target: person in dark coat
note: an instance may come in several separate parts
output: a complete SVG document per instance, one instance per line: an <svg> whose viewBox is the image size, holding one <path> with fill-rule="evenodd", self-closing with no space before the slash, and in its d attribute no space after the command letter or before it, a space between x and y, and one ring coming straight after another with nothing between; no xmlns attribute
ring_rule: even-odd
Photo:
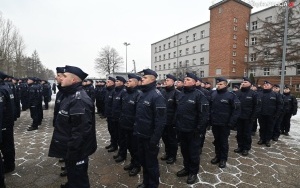
<svg viewBox="0 0 300 188"><path fill-rule="evenodd" d="M161 157L161 160L165 160L167 164L173 164L176 160L177 156L178 144L176 130L176 126L175 115L177 106L176 102L178 95L180 92L179 90L175 89L175 85L176 77L170 74L167 74L166 77L165 84L165 88L161 90L161 92L164 97L166 101L167 109L167 123L164 129L163 136L162 134L162 139L165 145L165 155Z"/></svg>
<svg viewBox="0 0 300 188"><path fill-rule="evenodd" d="M86 81L86 85L84 86L85 90L90 98L91 98L94 103L95 101L95 96L96 98L95 93L95 89L93 85L93 80L91 79L87 79Z"/></svg>
<svg viewBox="0 0 300 188"><path fill-rule="evenodd" d="M51 99L51 95L48 94L51 92L51 87L48 82L47 80L43 80L41 81L42 89L42 93L44 104L44 109L47 110L48 110L49 106L49 102Z"/></svg>
<svg viewBox="0 0 300 188"><path fill-rule="evenodd" d="M272 90L280 96L282 100L283 104L282 109L278 117L277 116L275 122L274 126L272 140L274 141L278 141L280 134L280 130L284 115L285 104L286 105L288 105L287 102L284 101L285 97L285 95L281 94L280 91L280 86L278 84L274 84Z"/></svg>
<svg viewBox="0 0 300 188"><path fill-rule="evenodd" d="M298 104L298 102L296 98L290 93L290 89L287 85L284 87L284 91L283 93L285 97L284 100L285 103L284 108L285 106L283 120L281 124L280 131L281 129L281 134L284 134L285 136L289 136L290 127L291 123L290 124L291 117L297 114Z"/></svg>
<svg viewBox="0 0 300 188"><path fill-rule="evenodd" d="M20 102L20 87L18 83L19 83L19 79L14 77L12 78L12 82L14 89L14 94L15 110L16 118L19 118L20 116L21 111Z"/></svg>
<svg viewBox="0 0 300 188"><path fill-rule="evenodd" d="M176 85L176 89L180 91L183 91L184 84L184 80L181 78L177 78Z"/></svg>
<svg viewBox="0 0 300 188"><path fill-rule="evenodd" d="M22 111L26 111L29 107L28 100L28 89L27 78L23 78L20 84L20 95L21 99Z"/></svg>
<svg viewBox="0 0 300 188"><path fill-rule="evenodd" d="M33 121L31 125L27 130L30 131L37 130L40 123L40 119L39 115L40 115L39 109L39 105L41 97L41 94L40 89L36 82L36 78L32 77L28 77L27 83L28 85L29 107L30 105L30 114Z"/></svg>
<svg viewBox="0 0 300 188"><path fill-rule="evenodd" d="M54 94L56 94L56 91L57 87L56 89L57 86L55 82L52 84L52 89Z"/></svg>
<svg viewBox="0 0 300 188"><path fill-rule="evenodd" d="M187 73L186 77L184 81L184 88L177 98L176 127L180 133L180 141L181 151L183 158L183 163L184 167L182 170L178 171L176 175L179 177L188 176L187 181L188 184L193 184L197 179L197 173L199 172L200 156L200 151L203 144L200 142L203 142L203 134L206 130L206 127L209 116L209 103L206 97L200 90L196 89L196 83L197 77L191 73Z"/></svg>
<svg viewBox="0 0 300 188"><path fill-rule="evenodd" d="M8 102L4 96L5 96L3 92L3 89L2 91L0 86L0 130L2 130L3 124L3 121L5 116L4 112L5 104L6 103ZM4 188L6 187L5 182L4 170L3 170L4 168L2 156L1 151L0 153L0 188ZM2 144L2 131L0 133L0 144ZM0 77L0 82L3 81ZM1 74L0 76L1 78Z"/></svg>
<svg viewBox="0 0 300 188"><path fill-rule="evenodd" d="M238 119L237 124L237 138L238 148L233 151L236 153L240 153L244 156L247 156L250 149L251 149L252 139L251 135L253 122L256 121L261 109L261 100L259 96L255 91L251 90L251 82L249 78L245 77L244 76L242 84L241 82L241 88L236 94L241 103L241 113Z"/></svg>
<svg viewBox="0 0 300 188"><path fill-rule="evenodd" d="M252 131L251 135L254 136L255 136L257 129L258 125L257 121L257 117L256 120L253 121L252 130ZM256 92L258 92L257 87L257 86L253 84L251 87L251 91L252 90Z"/></svg>
<svg viewBox="0 0 300 188"><path fill-rule="evenodd" d="M94 105L91 99L82 88L82 80L88 75L77 67L67 65L65 68L64 75L61 80L61 91L63 89L64 97L60 104L60 108L57 117L49 150L49 157L64 158L66 161L67 177L68 181L66 184L62 184L61 187L74 188L80 187L81 188L88 188L90 187L88 175L88 168L89 156L96 151L97 147L95 124L93 123L94 109Z"/></svg>
<svg viewBox="0 0 300 188"><path fill-rule="evenodd" d="M230 130L236 123L241 111L240 106L240 102L235 94L227 90L228 84L227 79L220 77L216 79L216 90L212 92L211 96L210 105L210 119L212 127L212 131L214 136L214 140L215 152L216 155L211 161L212 164L219 164L219 168L225 168L228 157L228 153L229 149L228 139L230 134Z"/></svg>
<svg viewBox="0 0 300 188"><path fill-rule="evenodd" d="M160 91L156 87L156 83L157 73L150 69L144 69L143 72L141 91L143 92L137 104L136 117L134 129L134 134L136 134L138 138L138 145L139 159L141 164L143 168L143 183L138 186L138 188L147 188L145 187L157 188L159 185L159 167L157 157L159 151L159 147L158 145L164 128L166 124L167 113L166 112L166 103Z"/></svg>

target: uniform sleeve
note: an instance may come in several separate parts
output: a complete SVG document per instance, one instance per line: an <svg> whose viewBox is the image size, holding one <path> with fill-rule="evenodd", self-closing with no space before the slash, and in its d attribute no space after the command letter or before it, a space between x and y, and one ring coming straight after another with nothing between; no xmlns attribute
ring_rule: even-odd
<svg viewBox="0 0 300 188"><path fill-rule="evenodd" d="M206 127L208 122L209 116L209 102L206 96L202 93L201 93L198 98L197 102L198 106L197 105L198 111L198 122L197 129L201 131L199 132L205 132Z"/></svg>
<svg viewBox="0 0 300 188"><path fill-rule="evenodd" d="M256 120L256 119L261 111L261 99L259 95L255 92L253 95L253 112L251 116L251 120L254 120L252 121Z"/></svg>
<svg viewBox="0 0 300 188"><path fill-rule="evenodd" d="M284 108L283 103L284 105L282 97L280 94L276 94L276 111L275 116L276 118L280 116L281 113L282 115L283 110L283 106Z"/></svg>
<svg viewBox="0 0 300 188"><path fill-rule="evenodd" d="M160 95L155 99L154 104L154 125L154 132L150 140L150 143L153 144L157 145L162 135L162 133L166 124L167 115L166 110L166 104L165 100L162 95Z"/></svg>
<svg viewBox="0 0 300 188"><path fill-rule="evenodd" d="M82 155L80 153L85 143L86 138L92 128L92 121L91 112L88 111L85 107L82 100L81 100L76 99L72 104L71 102L70 112L69 110L70 118L70 122L72 126L71 131L71 137L67 145L68 145L67 156L65 157L69 160L78 160L78 156Z"/></svg>
<svg viewBox="0 0 300 188"><path fill-rule="evenodd" d="M231 95L233 96L231 106L232 104L231 109L232 107L232 113L229 123L231 125L235 125L241 113L241 107L240 102L236 95L235 94Z"/></svg>

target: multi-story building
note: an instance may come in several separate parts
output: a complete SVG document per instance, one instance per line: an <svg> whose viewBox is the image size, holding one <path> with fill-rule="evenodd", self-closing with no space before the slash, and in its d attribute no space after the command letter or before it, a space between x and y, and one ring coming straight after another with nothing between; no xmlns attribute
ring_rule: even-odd
<svg viewBox="0 0 300 188"><path fill-rule="evenodd" d="M151 68L157 71L159 80L164 79L166 74L170 73L180 77L184 75L187 71L193 72L205 80L215 83L215 78L221 76L229 79L232 83L236 82L240 82L243 76L248 76L252 73L257 83L261 85L263 81L267 79L272 82L279 83L280 81L281 67L258 67L254 68L250 66L251 62L256 61L257 55L252 48L256 43L255 32L261 32L263 24L258 20L264 20L271 21L271 19L276 19L279 7L273 6L251 14L252 6L240 0L224 0L209 7L210 13L210 21L199 25L154 43L151 46ZM299 85L300 81L300 63L299 66L286 67L286 71L285 83L294 87L294 91L300 91Z"/></svg>

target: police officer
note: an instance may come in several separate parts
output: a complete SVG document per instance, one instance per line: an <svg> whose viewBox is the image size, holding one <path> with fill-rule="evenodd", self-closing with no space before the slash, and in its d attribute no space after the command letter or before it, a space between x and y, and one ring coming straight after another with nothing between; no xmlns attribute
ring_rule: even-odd
<svg viewBox="0 0 300 188"><path fill-rule="evenodd" d="M289 136L290 126L291 125L290 123L291 117L297 114L298 104L297 99L290 93L290 89L287 85L284 87L284 91L283 93L285 97L284 98L285 105L283 106L285 107L284 112L283 120L280 129L281 129L281 133L285 135L285 136Z"/></svg>
<svg viewBox="0 0 300 188"><path fill-rule="evenodd" d="M119 136L120 138L119 131L119 123L122 107L122 98L125 92L126 92L125 87L126 80L121 76L116 76L115 88L115 92L113 96L112 109L112 114L113 130L112 141L114 148L110 149L107 151L109 152L116 148L120 145ZM117 163L121 162L125 160L127 156L127 152L123 152L123 153L118 152L117 154L113 156L115 160Z"/></svg>
<svg viewBox="0 0 300 188"><path fill-rule="evenodd" d="M54 131L50 146L49 153L50 157L64 158L66 160L67 176L68 182L60 187L76 188L74 187L86 188L90 187L87 169L88 171L88 157L96 151L97 147L95 126L92 120L94 115L93 112L94 105L91 99L82 88L82 80L88 75L77 67L67 65L65 68L64 76L61 81L61 86L64 90L64 97L60 104L60 108L57 117Z"/></svg>
<svg viewBox="0 0 300 188"><path fill-rule="evenodd" d="M253 122L252 128L252 132L251 135L254 136L255 136L257 129L258 126L257 121L257 117ZM257 87L254 83L251 87L251 91L252 90L256 92L258 92Z"/></svg>
<svg viewBox="0 0 300 188"><path fill-rule="evenodd" d="M271 145L270 141L272 138L273 132L276 118L279 117L283 107L283 102L281 96L276 93L272 91L272 84L268 81L264 81L263 90L263 91L259 93L261 98L262 104L261 112L259 118L258 117L260 128L259 133L260 131L260 139L258 142L259 145L265 144L268 147L272 146Z"/></svg>
<svg viewBox="0 0 300 188"><path fill-rule="evenodd" d="M41 96L40 89L36 82L36 78L32 77L28 77L27 84L28 82L28 90L30 113L31 117L33 121L31 125L27 130L28 131L30 131L37 130L40 123L40 119L39 115L40 115L39 109L40 101Z"/></svg>
<svg viewBox="0 0 300 188"><path fill-rule="evenodd" d="M109 133L111 138L110 141L111 143L104 148L108 149L111 153L112 152L117 150L117 145L116 141L113 140L113 130L112 113L112 107L113 97L115 90L115 78L109 76L106 82L106 87L105 104L105 117L107 117L107 124Z"/></svg>
<svg viewBox="0 0 300 188"><path fill-rule="evenodd" d="M188 184L192 184L196 181L199 170L200 158L200 150L203 145L202 143L203 132L205 132L209 114L209 104L207 99L203 93L200 90L196 89L196 83L197 77L191 73L187 73L186 77L184 81L184 87L183 92L180 93L177 100L176 126L180 133L181 152L183 157L183 162L184 168L176 173L178 177L188 176L187 181Z"/></svg>
<svg viewBox="0 0 300 188"><path fill-rule="evenodd" d="M14 89L14 94L15 110L16 118L19 118L20 116L21 109L20 106L20 86L18 85L19 81L19 79L14 77L12 78L12 82Z"/></svg>
<svg viewBox="0 0 300 188"><path fill-rule="evenodd" d="M39 95L38 100L38 104L37 108L38 112L38 125L41 125L43 118L43 88L41 83L41 79L36 77L35 76L36 86L38 89Z"/></svg>
<svg viewBox="0 0 300 188"><path fill-rule="evenodd" d="M95 89L93 85L93 80L91 79L87 79L86 82L85 88L84 86L86 92L90 98L91 98L94 103L95 101Z"/></svg>
<svg viewBox="0 0 300 188"><path fill-rule="evenodd" d="M54 94L56 94L56 88L57 86L55 82L52 84L52 89Z"/></svg>
<svg viewBox="0 0 300 188"><path fill-rule="evenodd" d="M5 94L6 93L2 93L3 91L0 85L0 129L2 130L4 118L5 116L4 112L5 104L6 103L10 101L6 101ZM0 188L4 188L6 187L5 182L4 170L3 170L4 168L3 164L2 155L0 151ZM0 133L0 144L2 144L2 131ZM1 85L1 80L3 81L0 77L0 83ZM1 74L0 76L1 78Z"/></svg>
<svg viewBox="0 0 300 188"><path fill-rule="evenodd" d="M27 79L25 78L23 78L21 83L20 84L20 95L21 99L22 111L26 111L29 107L28 100L28 88Z"/></svg>
<svg viewBox="0 0 300 188"><path fill-rule="evenodd" d="M180 91L183 91L184 81L182 78L177 78L176 85L176 89Z"/></svg>
<svg viewBox="0 0 300 188"><path fill-rule="evenodd" d="M119 150L120 156L126 156L127 148L131 156L130 164L126 165L123 169L129 172L129 176L134 176L138 174L141 170L141 166L139 160L138 161L137 139L136 135L133 134L133 130L136 113L136 109L137 103L141 95L141 91L138 88L138 82L141 78L134 74L128 74L128 80L126 86L126 91L122 98L122 108L120 120L120 135L119 139L120 143L120 148Z"/></svg>
<svg viewBox="0 0 300 188"><path fill-rule="evenodd" d="M47 80L43 80L41 81L42 89L42 94L45 106L44 106L45 108L43 109L48 110L49 105L48 104L51 99L51 94L50 96L51 91L51 87L48 82Z"/></svg>
<svg viewBox="0 0 300 188"><path fill-rule="evenodd" d="M225 78L220 77L216 79L216 89L212 92L210 104L210 119L212 127L212 131L214 136L214 140L215 152L216 156L211 161L212 164L219 164L219 168L225 168L228 157L229 144L228 143L228 138L230 134L230 128L235 125L240 114L240 102L235 94L227 90L228 83Z"/></svg>
<svg viewBox="0 0 300 188"><path fill-rule="evenodd" d="M134 129L134 134L136 134L138 138L138 145L139 159L143 168L143 183L138 186L138 188L143 188L147 187L156 188L159 186L159 169L157 157L159 150L159 146L158 146L164 127L166 123L166 105L165 100L162 95L160 91L156 87L156 83L157 73L150 69L145 69L141 72L143 72L141 91L143 92L137 105L136 118Z"/></svg>
<svg viewBox="0 0 300 188"><path fill-rule="evenodd" d="M274 84L272 90L276 93L281 97L283 103L282 110L280 112L279 116L277 117L276 118L274 126L273 134L272 139L274 141L278 141L278 139L280 135L280 130L284 115L285 104L286 105L288 105L287 100L286 102L284 101L285 97L284 95L280 93L280 86L278 84Z"/></svg>
<svg viewBox="0 0 300 188"><path fill-rule="evenodd" d="M161 92L166 101L167 109L167 122L163 132L162 139L165 145L165 155L161 157L161 160L165 160L167 164L173 164L176 160L178 145L176 131L175 126L176 128L175 122L176 124L175 118L175 114L177 106L176 101L177 97L180 92L176 88L175 90L175 85L176 77L170 74L167 74L166 77L165 84L165 88L161 90Z"/></svg>
<svg viewBox="0 0 300 188"><path fill-rule="evenodd" d="M261 109L261 101L256 91L251 90L251 82L249 78L245 77L244 76L242 84L241 85L241 89L236 94L241 103L241 113L239 119L238 117L237 126L237 138L238 148L233 151L236 153L240 153L244 156L247 156L250 149L251 149L252 139L251 135L253 122L256 121L257 117L258 116Z"/></svg>
<svg viewBox="0 0 300 188"><path fill-rule="evenodd" d="M209 82L205 82L205 89L207 89L210 93L212 89L211 88L211 83Z"/></svg>
<svg viewBox="0 0 300 188"><path fill-rule="evenodd" d="M99 95L99 106L100 106L99 110L100 114L99 113L100 117L101 118L105 118L104 111L105 113L105 103L106 87L106 82L102 80L102 81L99 82L99 85L101 89L100 88Z"/></svg>

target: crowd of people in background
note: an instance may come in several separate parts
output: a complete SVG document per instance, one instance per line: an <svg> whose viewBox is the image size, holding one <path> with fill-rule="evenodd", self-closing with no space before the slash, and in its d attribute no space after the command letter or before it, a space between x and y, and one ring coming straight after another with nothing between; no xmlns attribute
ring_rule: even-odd
<svg viewBox="0 0 300 188"><path fill-rule="evenodd" d="M177 78L169 73L162 84L157 83L157 73L150 69L144 69L141 74L128 74L126 80L123 76L110 77L106 80L99 80L85 79L88 75L79 68L68 65L64 67L57 67L56 83L51 86L48 81L33 77L18 79L0 72L0 127L2 131L0 135L0 188L5 187L4 174L15 170L15 152L13 130L14 123L20 116L21 111L30 110L32 122L27 131L37 130L43 119L43 110L48 110L52 92L56 95L53 118L53 125L54 129L48 155L66 163L60 176L67 176L68 181L60 186L63 188L68 187L90 187L88 172L89 156L97 150L96 131L96 113L102 119L106 119L110 140L109 145L105 146L108 152L117 152L113 157L116 163L126 161L129 150L131 161L124 168L130 176L136 176L142 169L143 181L137 188L158 187L160 174L158 162L159 146L161 138L164 145L164 153L160 159L170 165L176 162L179 148L183 158L183 168L175 174L179 177L187 176L186 184L195 184L200 164L200 158L205 141L205 136L208 130L212 131L214 138L215 157L210 162L220 168L225 168L228 159L229 147L228 139L232 130L236 130L237 147L234 152L246 156L251 152L252 138L255 134L259 123L259 140L257 144L271 147L271 141L277 141L281 135L289 136L291 117L297 113L297 100L291 93L290 88L286 85L281 95L280 86L265 80L263 86L253 84L249 78L245 77L239 85L235 85L230 92L227 79L220 77L215 79L216 83L215 89L209 82L205 82L192 73L187 73L184 78Z"/></svg>

